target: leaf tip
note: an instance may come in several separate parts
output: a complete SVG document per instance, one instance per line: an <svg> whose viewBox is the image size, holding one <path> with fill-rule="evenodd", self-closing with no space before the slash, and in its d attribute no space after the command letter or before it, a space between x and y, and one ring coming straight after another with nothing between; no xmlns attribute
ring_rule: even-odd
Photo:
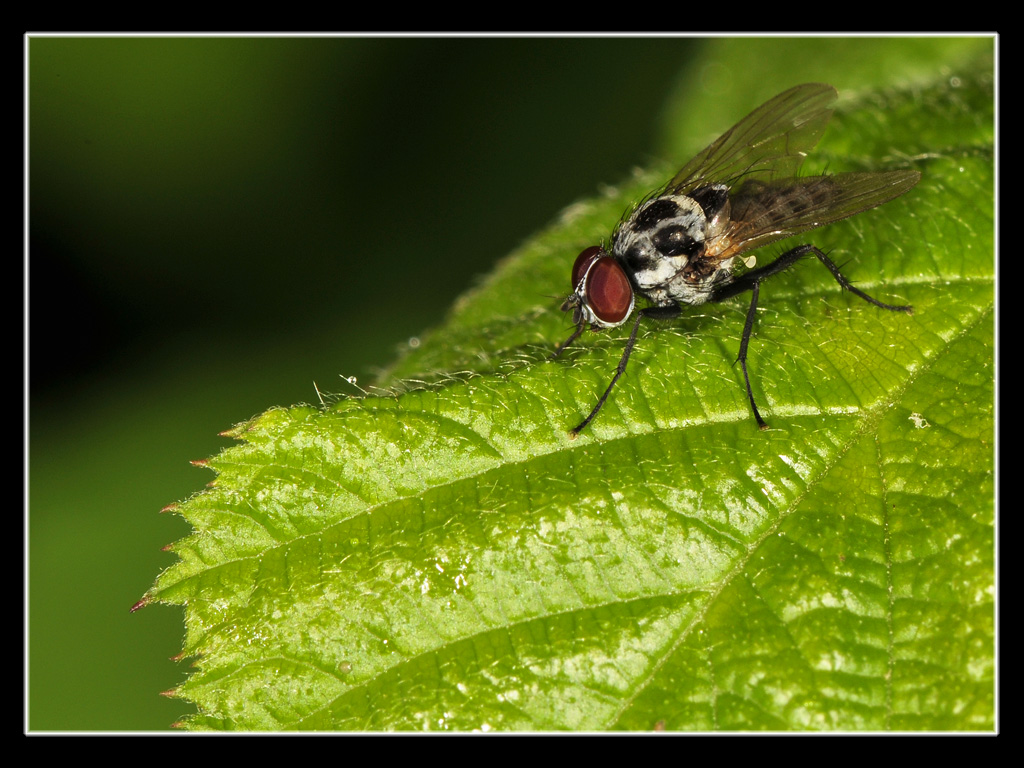
<svg viewBox="0 0 1024 768"><path fill-rule="evenodd" d="M134 613L149 604L153 600L149 594L145 595L133 605L130 609L130 613Z"/></svg>
<svg viewBox="0 0 1024 768"><path fill-rule="evenodd" d="M247 421L224 430L218 433L218 436L235 439L240 439L243 434L247 431L249 424Z"/></svg>

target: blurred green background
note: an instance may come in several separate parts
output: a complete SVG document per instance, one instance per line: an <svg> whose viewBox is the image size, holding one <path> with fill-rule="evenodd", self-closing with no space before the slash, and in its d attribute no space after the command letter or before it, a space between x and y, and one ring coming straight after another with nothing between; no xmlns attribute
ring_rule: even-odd
<svg viewBox="0 0 1024 768"><path fill-rule="evenodd" d="M660 111L670 92L740 79L765 79L765 99L798 81L825 80L842 87L871 81L876 61L878 84L934 75L939 62L991 47L991 41L823 39L724 42L686 39L83 38L34 37L28 40L29 319L28 728L35 730L165 730L190 706L158 695L183 680L188 665L169 660L182 648L182 612L154 605L131 615L128 610L173 558L159 549L189 532L183 520L157 511L200 490L213 474L188 465L230 444L217 433L272 406L317 402L317 393L354 393L341 377L356 376L363 386L417 335L441 321L451 302L501 258L571 204L647 163L667 144ZM895 74L878 49L900 50L907 70ZM764 64L753 67L735 52L763 49Z"/></svg>

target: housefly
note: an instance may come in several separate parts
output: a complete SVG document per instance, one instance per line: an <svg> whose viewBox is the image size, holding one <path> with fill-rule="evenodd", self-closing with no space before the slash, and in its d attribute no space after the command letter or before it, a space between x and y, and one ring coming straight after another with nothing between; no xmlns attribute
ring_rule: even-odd
<svg viewBox="0 0 1024 768"><path fill-rule="evenodd" d="M643 318L661 320L679 317L683 306L722 301L747 291L752 293L738 355L753 416L761 429L767 428L754 400L746 363L761 283L787 269L804 257L813 255L827 268L840 286L881 309L910 313L913 307L884 304L855 287L824 252L812 245L797 245L766 265L736 275L732 272L741 254L790 236L852 216L887 202L909 191L920 180L920 172L909 170L798 177L797 173L806 154L818 143L828 123L837 94L832 85L804 84L786 91L763 104L693 158L674 178L633 207L613 231L610 249L592 245L581 252L572 267L572 291L560 308L571 312L576 331L552 353L555 358L588 328L599 330L621 326L634 314L637 294L650 303L637 311L631 334L611 382L587 417L569 433L574 437L595 418L625 370Z"/></svg>

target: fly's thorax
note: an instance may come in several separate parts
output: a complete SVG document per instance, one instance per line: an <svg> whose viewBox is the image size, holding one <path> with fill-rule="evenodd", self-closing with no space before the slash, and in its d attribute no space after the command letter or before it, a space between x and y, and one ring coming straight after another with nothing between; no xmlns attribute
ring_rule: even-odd
<svg viewBox="0 0 1024 768"><path fill-rule="evenodd" d="M613 255L623 266L637 291L658 304L667 304L669 286L685 268L690 260L701 253L706 237L707 220L701 207L693 198L683 195L666 195L646 201L618 228L613 240Z"/></svg>
<svg viewBox="0 0 1024 768"><path fill-rule="evenodd" d="M694 281L694 268L704 263L708 239L717 238L726 231L729 219L729 194L726 185L718 184L699 188L688 195L668 194L653 198L640 205L618 229L613 239L613 254L629 276L637 292L659 305L675 302L698 304L706 300L705 279Z"/></svg>

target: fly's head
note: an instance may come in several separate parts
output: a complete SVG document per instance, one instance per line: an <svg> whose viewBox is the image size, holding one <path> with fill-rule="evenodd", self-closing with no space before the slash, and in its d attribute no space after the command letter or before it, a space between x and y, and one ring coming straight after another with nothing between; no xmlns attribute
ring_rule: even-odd
<svg viewBox="0 0 1024 768"><path fill-rule="evenodd" d="M573 322L581 330L588 325L594 330L612 328L622 325L633 311L635 303L633 288L622 266L601 246L591 246L582 251L575 260L572 271L572 283L573 293L566 298L561 307L562 311L572 311Z"/></svg>

